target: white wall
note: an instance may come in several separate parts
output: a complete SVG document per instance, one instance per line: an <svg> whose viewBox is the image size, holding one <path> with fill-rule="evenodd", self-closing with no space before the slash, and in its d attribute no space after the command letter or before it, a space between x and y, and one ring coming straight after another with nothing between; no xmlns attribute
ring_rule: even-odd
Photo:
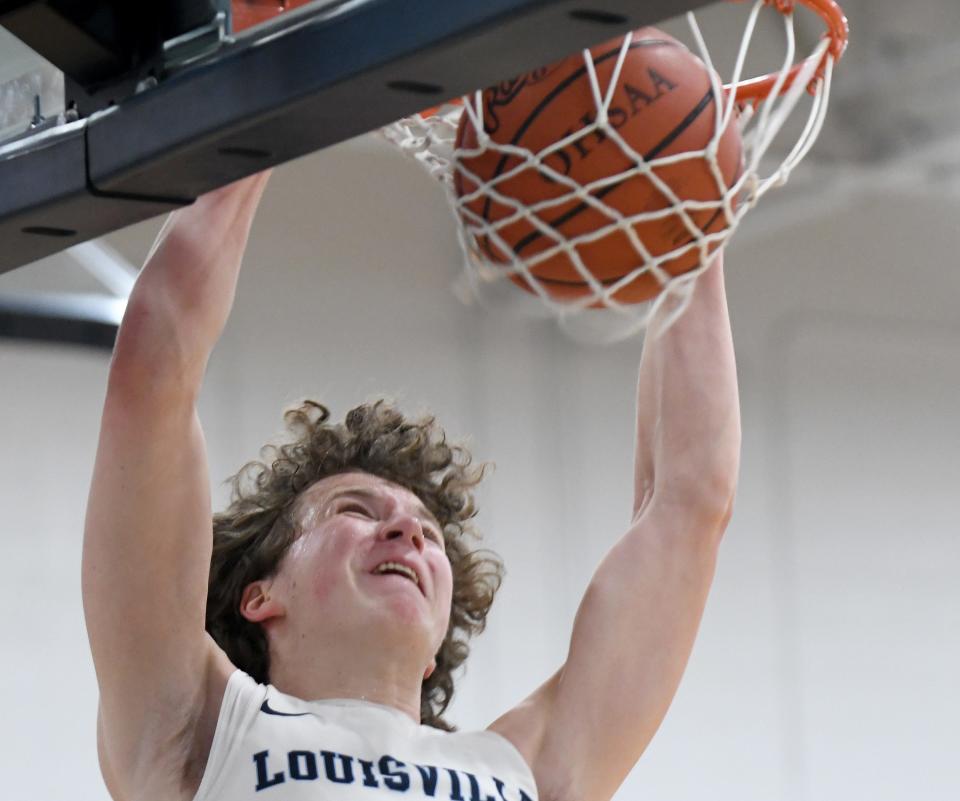
<svg viewBox="0 0 960 801"><path fill-rule="evenodd" d="M914 799L944 801L960 797L957 677L960 673L957 498L960 430L954 397L960 390L960 326L957 322L956 199L876 193L851 196L823 217L767 234L762 215L749 222L728 253L728 284L740 364L744 422L743 473L737 511L724 545L716 585L688 672L665 725L617 798L669 801L798 801ZM435 410L454 436L471 435L476 454L499 465L482 494L480 523L510 571L488 631L479 639L452 715L463 726L483 726L545 679L562 660L575 607L597 561L622 530L629 514L633 386L640 342L601 349L572 344L548 324L464 307L449 292L460 262L443 197L427 177L374 139L365 138L286 166L275 175L255 226L233 318L212 362L202 403L214 482L229 475L279 429L282 405L307 395L326 401L339 416L353 404L384 392L409 408ZM0 343L0 485L4 522L0 545L8 635L0 675L7 696L0 748L2 799L105 801L94 754L95 685L83 628L79 592L79 540L107 367L106 356L73 349ZM60 258L0 278L0 289L80 284ZM135 262L142 260L159 222L119 232L109 240Z"/></svg>

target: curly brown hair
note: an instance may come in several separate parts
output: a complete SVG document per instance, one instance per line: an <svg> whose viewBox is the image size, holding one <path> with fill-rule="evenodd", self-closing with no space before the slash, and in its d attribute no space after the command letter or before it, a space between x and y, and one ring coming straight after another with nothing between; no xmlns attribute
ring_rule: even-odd
<svg viewBox="0 0 960 801"><path fill-rule="evenodd" d="M484 466L473 466L471 454L461 445L450 444L432 416L410 421L388 402L382 400L351 409L342 425L330 423L328 408L310 400L284 414L289 443L264 447L259 461L250 462L231 478L233 496L227 509L213 516L213 549L206 614L206 629L236 666L264 684L269 681L269 652L264 630L239 614L242 591L251 582L274 575L285 552L300 534L295 517L297 499L318 480L340 473L361 471L389 480L414 492L441 524L453 576L452 606L449 627L436 657L436 669L421 685L421 723L451 732L454 728L441 718L454 693L453 673L469 656L468 638L481 632L503 576L503 564L493 552L469 548L467 539L479 537L469 520L477 514L472 491L482 478Z"/></svg>

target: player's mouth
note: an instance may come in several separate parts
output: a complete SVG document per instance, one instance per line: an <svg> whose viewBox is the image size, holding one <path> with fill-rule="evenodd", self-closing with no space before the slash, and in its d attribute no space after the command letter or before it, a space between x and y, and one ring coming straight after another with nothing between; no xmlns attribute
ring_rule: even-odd
<svg viewBox="0 0 960 801"><path fill-rule="evenodd" d="M393 561L384 561L375 567L372 573L375 575L385 575L387 574L398 575L411 581L423 593L422 583L418 574L414 569L407 565Z"/></svg>

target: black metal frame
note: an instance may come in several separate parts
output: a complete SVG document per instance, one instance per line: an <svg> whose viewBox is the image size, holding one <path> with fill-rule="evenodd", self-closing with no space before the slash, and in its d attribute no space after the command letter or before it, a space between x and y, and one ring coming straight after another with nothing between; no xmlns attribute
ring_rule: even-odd
<svg viewBox="0 0 960 801"><path fill-rule="evenodd" d="M159 84L88 118L46 132L5 154L0 145L0 273L80 243L192 202L199 195L250 174L359 135L431 105L541 65L628 30L707 4L710 0L369 0L344 4L332 18L295 14L224 46L214 57L161 79Z"/></svg>
<svg viewBox="0 0 960 801"><path fill-rule="evenodd" d="M159 76L162 72L164 43L211 22L224 0L123 0L97 0L95 8L89 0L0 0L0 25L64 73L66 86L66 104L84 116L133 94L139 82L149 75Z"/></svg>

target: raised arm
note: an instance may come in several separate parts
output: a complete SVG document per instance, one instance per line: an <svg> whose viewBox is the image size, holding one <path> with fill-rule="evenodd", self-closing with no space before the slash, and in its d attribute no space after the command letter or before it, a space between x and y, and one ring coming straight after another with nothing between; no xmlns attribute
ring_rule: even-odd
<svg viewBox="0 0 960 801"><path fill-rule="evenodd" d="M204 440L195 409L208 357L228 317L250 225L268 175L260 174L200 198L194 204L173 214L162 230L132 291L114 350L87 513L83 551L82 586L85 615L100 692L98 734L102 768L114 798L144 797L152 789L170 797L191 778L184 776L204 719L219 698L212 699L230 667L204 631L206 592L212 545L209 481Z"/></svg>
<svg viewBox="0 0 960 801"><path fill-rule="evenodd" d="M740 449L740 414L735 360L724 286L722 253L715 264L699 278L687 310L665 331L660 332L660 319L655 320L644 347L638 380L633 523L639 523L652 502L710 517L711 526L695 529L699 539L708 532L719 538L725 528L737 483ZM666 307L661 319L672 311Z"/></svg>
<svg viewBox="0 0 960 801"><path fill-rule="evenodd" d="M638 383L634 505L631 525L598 567L579 609L567 659L563 667L530 698L491 726L514 742L529 761L537 779L541 801L605 801L611 797L647 747L672 701L691 651L713 577L718 546L730 516L739 466L740 426L735 364L724 290L721 259L699 279L687 310L673 325L663 332L660 316L646 336Z"/></svg>

